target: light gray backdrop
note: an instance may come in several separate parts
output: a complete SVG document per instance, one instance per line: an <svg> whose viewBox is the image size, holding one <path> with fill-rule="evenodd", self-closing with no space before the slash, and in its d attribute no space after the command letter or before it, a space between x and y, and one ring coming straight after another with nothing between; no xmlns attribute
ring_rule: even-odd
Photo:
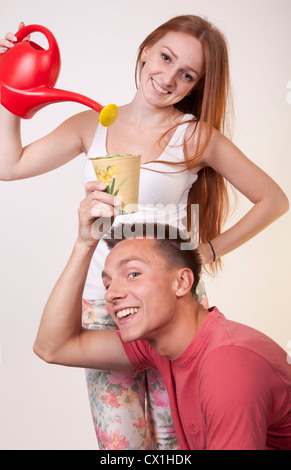
<svg viewBox="0 0 291 470"><path fill-rule="evenodd" d="M11 0L0 5L0 36L9 31L16 31L19 22L42 24L52 30L58 41L62 56L62 68L57 87L83 93L104 104L114 102L119 105L131 100L135 90L134 79L135 58L138 46L150 31L171 17L182 14L198 14L206 17L224 31L229 42L235 113L233 140L251 159L273 177L283 188L290 199L291 149L290 135L291 119L291 35L290 30L291 0L134 0L51 0L47 2L36 0ZM1 360L0 367L0 449L97 449L88 401L83 371L44 364L31 351L43 308L53 286L69 257L77 232L77 209L83 196L81 177L84 159L82 155L64 167L43 176L16 182L0 182L0 258L1 262L0 283L1 296L0 329ZM260 329L277 341L291 355L290 280L290 212L236 252L226 255L224 271L215 279L205 278L210 304L216 305L230 318ZM23 143L28 143L48 133L70 115L85 110L83 106L72 102L47 106L32 119L22 123ZM239 197L237 210L228 223L233 223L251 206L243 197ZM36 34L32 39L42 41Z"/></svg>

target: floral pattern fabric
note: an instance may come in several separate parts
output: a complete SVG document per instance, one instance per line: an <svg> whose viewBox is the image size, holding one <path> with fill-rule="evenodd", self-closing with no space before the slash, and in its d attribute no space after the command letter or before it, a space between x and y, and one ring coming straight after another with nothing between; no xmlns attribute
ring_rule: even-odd
<svg viewBox="0 0 291 470"><path fill-rule="evenodd" d="M89 398L95 431L100 450L176 450L180 449L174 427L171 414L168 395L162 378L158 370L149 370L140 372L132 371L103 371L88 369L86 375ZM90 329L116 329L116 325L106 310L104 301L83 299L83 327ZM203 283L201 281L198 286L198 293L199 299L207 309L208 305Z"/></svg>

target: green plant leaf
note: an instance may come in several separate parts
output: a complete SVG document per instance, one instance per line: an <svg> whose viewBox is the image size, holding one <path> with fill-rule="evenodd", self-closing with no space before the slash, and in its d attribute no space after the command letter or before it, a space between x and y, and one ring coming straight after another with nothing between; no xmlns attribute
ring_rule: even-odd
<svg viewBox="0 0 291 470"><path fill-rule="evenodd" d="M113 178L113 180L111 184L111 194L113 194L115 183L115 178Z"/></svg>
<svg viewBox="0 0 291 470"><path fill-rule="evenodd" d="M127 179L126 177L123 181L120 181L122 182L118 185L118 189L120 189L121 185L124 184Z"/></svg>

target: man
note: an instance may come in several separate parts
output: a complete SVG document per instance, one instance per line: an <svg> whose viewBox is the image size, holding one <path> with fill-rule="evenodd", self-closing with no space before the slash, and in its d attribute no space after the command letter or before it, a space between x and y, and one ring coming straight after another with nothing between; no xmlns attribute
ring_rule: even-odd
<svg viewBox="0 0 291 470"><path fill-rule="evenodd" d="M185 238L172 240L166 232L165 239L145 238L143 232L138 239L109 240L108 244L113 246L106 260L103 276L107 309L118 325L119 331L99 330L86 330L81 328L81 298L89 264L98 240L92 236L92 226L96 217L113 215L113 207L104 198L101 210L99 190L89 193L79 212L79 235L70 260L52 292L44 311L34 349L36 353L47 362L79 367L110 370L126 370L158 368L163 375L169 395L172 414L181 449L255 450L276 449L291 449L291 367L287 362L285 352L269 338L257 331L246 326L227 320L215 307L207 310L198 302L195 293L201 269L201 264L197 250L181 250L181 242L185 243ZM94 204L98 207L92 212Z"/></svg>

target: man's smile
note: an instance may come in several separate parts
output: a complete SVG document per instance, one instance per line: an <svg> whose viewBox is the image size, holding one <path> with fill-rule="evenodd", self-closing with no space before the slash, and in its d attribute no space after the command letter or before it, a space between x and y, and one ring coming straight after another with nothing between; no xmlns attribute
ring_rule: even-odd
<svg viewBox="0 0 291 470"><path fill-rule="evenodd" d="M128 307L123 309L117 310L114 312L117 318L119 319L130 316L131 315L138 312L139 311L139 307Z"/></svg>

